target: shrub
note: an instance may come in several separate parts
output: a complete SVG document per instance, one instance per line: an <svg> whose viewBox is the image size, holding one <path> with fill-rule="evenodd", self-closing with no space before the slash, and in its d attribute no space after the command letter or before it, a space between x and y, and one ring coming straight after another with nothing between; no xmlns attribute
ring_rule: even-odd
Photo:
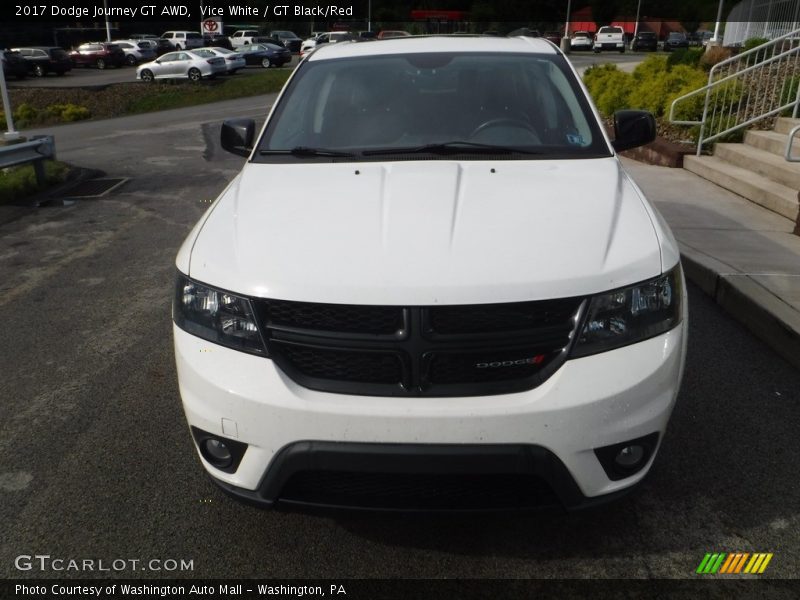
<svg viewBox="0 0 800 600"><path fill-rule="evenodd" d="M732 56L732 53L730 49L719 46L713 46L707 48L700 61L700 65L707 71L713 66Z"/></svg>
<svg viewBox="0 0 800 600"><path fill-rule="evenodd" d="M584 81L599 111L605 116L611 116L615 111L629 107L628 98L633 80L632 75L621 71L614 65L603 65L590 67L584 74Z"/></svg>
<svg viewBox="0 0 800 600"><path fill-rule="evenodd" d="M667 59L666 63L668 68L678 65L688 65L692 67L698 67L703 56L704 48L679 48L672 52Z"/></svg>
<svg viewBox="0 0 800 600"><path fill-rule="evenodd" d="M742 47L742 52L745 52L770 41L768 38L760 37L754 37L746 39Z"/></svg>
<svg viewBox="0 0 800 600"><path fill-rule="evenodd" d="M666 61L662 61L661 69L657 64L647 65L640 73L634 72L634 77L636 84L629 97L630 107L651 111L657 117L664 116L668 111L671 101L678 96L701 87L706 84L706 75L701 71L686 64L679 64L668 70L666 66ZM645 67L645 63L642 63L641 67Z"/></svg>

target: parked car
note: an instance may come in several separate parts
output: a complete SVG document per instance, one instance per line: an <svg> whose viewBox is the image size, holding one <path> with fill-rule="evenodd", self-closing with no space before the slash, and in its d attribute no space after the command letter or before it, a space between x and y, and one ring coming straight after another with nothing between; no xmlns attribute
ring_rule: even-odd
<svg viewBox="0 0 800 600"><path fill-rule="evenodd" d="M688 48L689 45L688 40L685 34L681 32L670 32L665 40L664 45L664 51L671 51L680 48Z"/></svg>
<svg viewBox="0 0 800 600"><path fill-rule="evenodd" d="M604 26L599 29L595 36L595 40L593 46L593 52L598 53L604 50L616 50L621 53L625 53L625 47L624 32L622 27L612 26Z"/></svg>
<svg viewBox="0 0 800 600"><path fill-rule="evenodd" d="M234 47L229 37L222 35L215 35L207 34L203 36L204 46L209 47L224 48L230 50L234 50Z"/></svg>
<svg viewBox="0 0 800 600"><path fill-rule="evenodd" d="M610 142L585 90L565 56L545 40L483 37L421 37L377 43L322 45L300 64L261 128L250 118L223 122L221 147L248 160L178 250L172 314L178 384L194 447L204 468L228 494L267 506L292 502L383 509L486 508L526 508L556 501L575 509L618 498L645 478L664 436L680 387L687 341L686 295L678 245L662 217L625 172L617 153L654 140L656 127L652 114L629 109L615 113L615 139Z"/></svg>
<svg viewBox="0 0 800 600"><path fill-rule="evenodd" d="M234 74L239 70L246 67L246 62L241 52L234 51L221 47L209 47L195 50L194 53L207 58L211 58L217 56L225 59L226 73L230 75Z"/></svg>
<svg viewBox="0 0 800 600"><path fill-rule="evenodd" d="M147 43L155 51L157 56L160 56L168 52L173 51L172 43L167 40L154 35L146 34L138 34L128 39L130 39Z"/></svg>
<svg viewBox="0 0 800 600"><path fill-rule="evenodd" d="M269 36L280 41L284 47L288 48L293 53L299 53L300 51L303 40L297 36L294 32L283 30L276 30L270 32Z"/></svg>
<svg viewBox="0 0 800 600"><path fill-rule="evenodd" d="M127 64L133 66L143 62L149 62L157 57L156 47L147 40L132 40L117 40L112 43L121 48L125 55Z"/></svg>
<svg viewBox="0 0 800 600"><path fill-rule="evenodd" d="M255 44L251 44L239 50L247 65L259 65L265 68L274 66L280 67L291 61L291 52L286 48L270 43L259 43Z"/></svg>
<svg viewBox="0 0 800 600"><path fill-rule="evenodd" d="M556 31L546 31L543 36L544 38L558 46L560 46L561 39L562 37L560 33Z"/></svg>
<svg viewBox="0 0 800 600"><path fill-rule="evenodd" d="M263 35L257 30L237 30L230 38L231 42L235 49L240 49L244 46L256 43L254 39Z"/></svg>
<svg viewBox="0 0 800 600"><path fill-rule="evenodd" d="M639 31L634 37L630 46L632 51L656 51L658 46L658 40L657 36L654 32L644 31Z"/></svg>
<svg viewBox="0 0 800 600"><path fill-rule="evenodd" d="M204 43L201 34L197 32L187 31L166 31L161 37L169 42L174 50L185 50L203 47Z"/></svg>
<svg viewBox="0 0 800 600"><path fill-rule="evenodd" d="M0 57L2 60L3 72L6 79L13 77L20 80L25 79L29 71L28 62L21 56L19 52L15 52L10 50L5 50L0 53Z"/></svg>
<svg viewBox="0 0 800 600"><path fill-rule="evenodd" d="M202 56L194 51L176 51L162 56L151 62L140 65L137 69L136 75L137 79L148 82L158 79L175 79L184 78L194 81L199 81L203 78L212 78L220 74L224 74L227 70L225 58L217 56L212 57Z"/></svg>
<svg viewBox="0 0 800 600"><path fill-rule="evenodd" d="M301 48L301 56L313 49L318 45L352 40L353 36L348 32L339 31L335 32L328 32L320 34L313 40L306 40Z"/></svg>
<svg viewBox="0 0 800 600"><path fill-rule="evenodd" d="M74 66L95 67L102 70L109 66L120 67L127 63L126 55L122 48L117 44L102 42L89 42L81 45L68 55Z"/></svg>
<svg viewBox="0 0 800 600"><path fill-rule="evenodd" d="M28 64L29 72L38 77L42 77L51 72L60 76L72 69L72 63L67 53L61 47L54 47L39 46L35 47L27 47L13 48L12 50L18 53Z"/></svg>
<svg viewBox="0 0 800 600"><path fill-rule="evenodd" d="M570 38L570 50L591 50L593 46L593 39L591 34L586 31L575 31Z"/></svg>
<svg viewBox="0 0 800 600"><path fill-rule="evenodd" d="M381 30L377 35L377 39L385 39L397 37L407 37L412 35L408 32L403 30Z"/></svg>

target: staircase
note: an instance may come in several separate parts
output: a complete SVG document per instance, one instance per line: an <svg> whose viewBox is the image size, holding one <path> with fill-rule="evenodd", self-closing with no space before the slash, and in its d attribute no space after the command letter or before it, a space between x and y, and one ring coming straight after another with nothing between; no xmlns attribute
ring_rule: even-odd
<svg viewBox="0 0 800 600"><path fill-rule="evenodd" d="M800 119L778 118L772 131L747 130L743 143L716 143L713 156L684 156L684 168L791 220L800 223L798 193L800 189L800 163L790 163L784 157L790 129L800 124Z"/></svg>

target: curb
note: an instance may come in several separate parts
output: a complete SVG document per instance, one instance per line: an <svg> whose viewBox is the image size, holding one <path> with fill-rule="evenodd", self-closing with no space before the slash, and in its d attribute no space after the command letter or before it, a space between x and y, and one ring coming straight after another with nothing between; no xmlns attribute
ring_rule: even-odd
<svg viewBox="0 0 800 600"><path fill-rule="evenodd" d="M735 271L727 265L684 244L680 244L682 263L686 278L696 284L726 312L796 368L800 369L800 313L746 274Z"/></svg>

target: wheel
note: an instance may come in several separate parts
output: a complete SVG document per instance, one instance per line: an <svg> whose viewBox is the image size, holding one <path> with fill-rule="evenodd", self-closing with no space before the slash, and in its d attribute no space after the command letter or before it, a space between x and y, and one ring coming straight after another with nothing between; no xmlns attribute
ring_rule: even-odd
<svg viewBox="0 0 800 600"><path fill-rule="evenodd" d="M491 128L501 126L511 126L526 129L538 137L538 134L529 123L520 119L502 117L489 120L481 124L472 131L468 137L470 139Z"/></svg>
<svg viewBox="0 0 800 600"><path fill-rule="evenodd" d="M193 68L188 71L188 78L192 81L196 82L201 80L202 76L200 70L196 68Z"/></svg>
<svg viewBox="0 0 800 600"><path fill-rule="evenodd" d="M270 59L268 58L264 58L263 60L262 58L261 64L263 68L268 68L272 66L272 63Z"/></svg>
<svg viewBox="0 0 800 600"><path fill-rule="evenodd" d="M43 66L38 64L33 66L33 72L36 77L44 77L46 73L46 72Z"/></svg>
<svg viewBox="0 0 800 600"><path fill-rule="evenodd" d="M138 62L135 56L131 54L126 56L126 60L127 64L131 66L135 66Z"/></svg>
<svg viewBox="0 0 800 600"><path fill-rule="evenodd" d="M594 53L598 54L602 51L599 48L595 48L593 49Z"/></svg>
<svg viewBox="0 0 800 600"><path fill-rule="evenodd" d="M100 70L104 70L106 67L106 63L104 59L100 58L98 58L95 63L95 66Z"/></svg>
<svg viewBox="0 0 800 600"><path fill-rule="evenodd" d="M152 82L154 79L154 75L152 71L148 69L146 69L141 72L140 77L142 81L147 82Z"/></svg>
<svg viewBox="0 0 800 600"><path fill-rule="evenodd" d="M175 46L175 50L178 51L182 50L182 48L180 44L176 44Z"/></svg>

